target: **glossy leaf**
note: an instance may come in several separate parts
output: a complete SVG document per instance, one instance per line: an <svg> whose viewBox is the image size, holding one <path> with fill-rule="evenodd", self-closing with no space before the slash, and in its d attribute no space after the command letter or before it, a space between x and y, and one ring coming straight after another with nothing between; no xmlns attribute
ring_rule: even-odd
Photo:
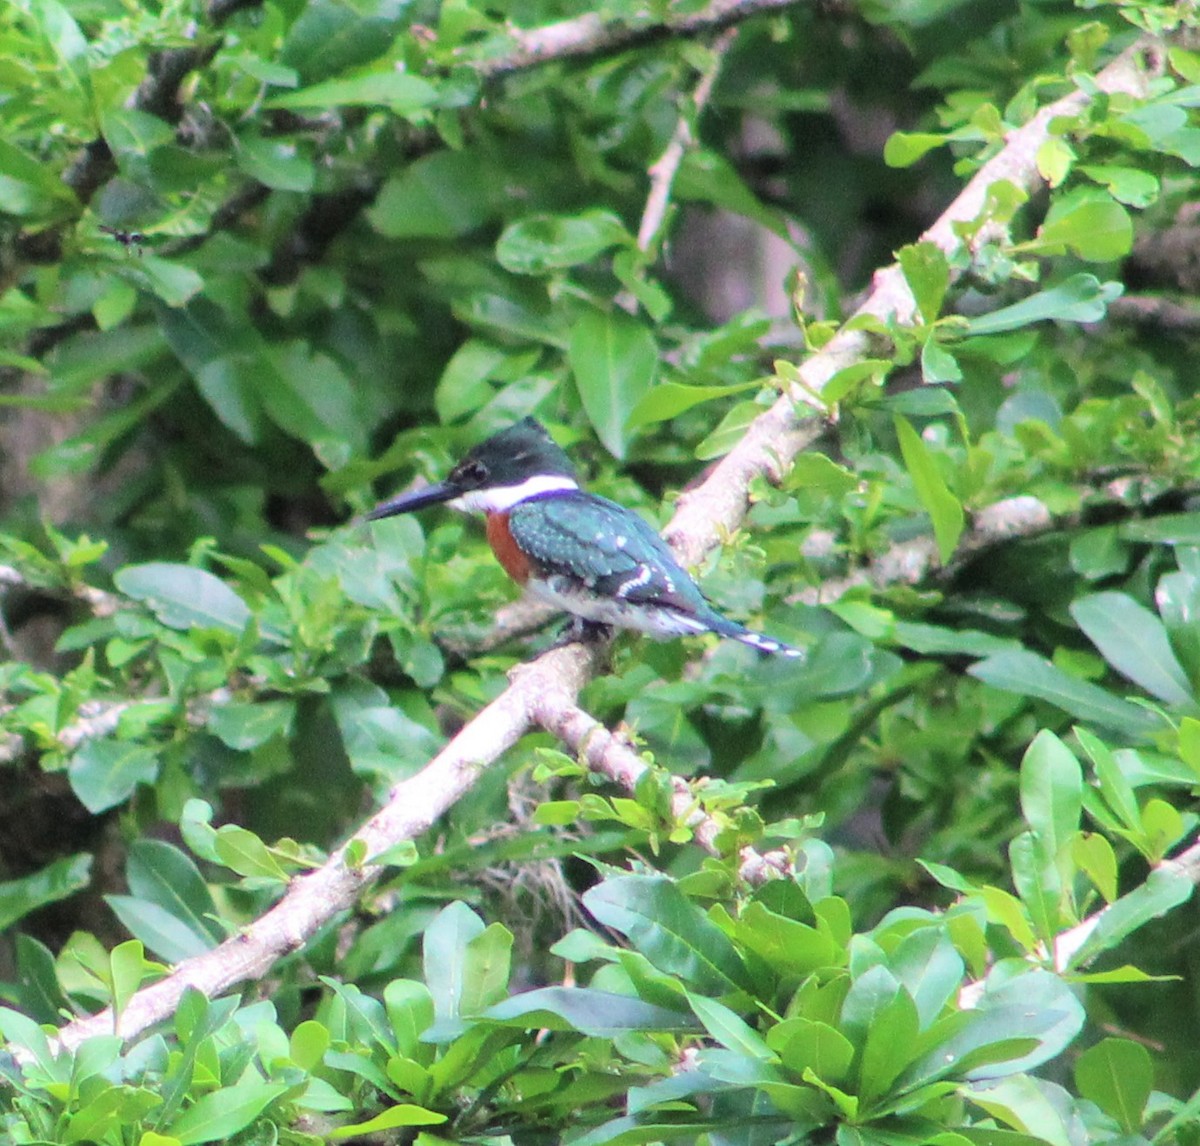
<svg viewBox="0 0 1200 1146"><path fill-rule="evenodd" d="M398 1104L388 1108L380 1114L363 1122L348 1124L337 1128L327 1133L328 1139L332 1141L371 1135L401 1127L437 1125L446 1122L447 1115L411 1104Z"/></svg>
<svg viewBox="0 0 1200 1146"><path fill-rule="evenodd" d="M177 1139L182 1146L197 1146L202 1143L229 1139L255 1121L272 1102L289 1088L285 1084L267 1082L258 1078L251 1078L232 1087L224 1088L202 1096L187 1108L168 1128L171 1136Z"/></svg>
<svg viewBox="0 0 1200 1146"><path fill-rule="evenodd" d="M605 312L590 310L583 313L574 325L568 350L568 358L583 407L598 437L613 456L623 459L631 439L626 425L639 402L652 388L657 370L658 349L653 334L641 323L620 311Z"/></svg>
<svg viewBox="0 0 1200 1146"><path fill-rule="evenodd" d="M399 71L366 72L356 77L329 80L309 87L276 95L265 101L268 108L318 111L347 106L385 106L399 116L410 116L432 104L437 96L437 89L423 78Z"/></svg>
<svg viewBox="0 0 1200 1146"><path fill-rule="evenodd" d="M1132 245L1133 225L1128 212L1110 196L1096 189L1080 188L1053 202L1034 244L1042 250L1066 248L1085 260L1101 262L1117 259L1127 255Z"/></svg>
<svg viewBox="0 0 1200 1146"><path fill-rule="evenodd" d="M611 1038L624 1031L649 1030L676 1032L696 1031L696 1021L687 1014L651 1004L636 998L588 988L547 987L515 994L485 1011L482 1017L488 1020L527 1029L576 1030L595 1038Z"/></svg>
<svg viewBox="0 0 1200 1146"><path fill-rule="evenodd" d="M615 246L631 240L620 218L608 211L591 211L572 216L541 215L524 218L506 228L496 243L496 257L502 267L516 274L538 275L588 262Z"/></svg>
<svg viewBox="0 0 1200 1146"><path fill-rule="evenodd" d="M1023 756L1020 777L1021 808L1026 820L1040 839L1049 857L1058 857L1078 830L1082 804L1082 774L1077 759L1058 738L1048 731L1041 731Z"/></svg>
<svg viewBox="0 0 1200 1146"><path fill-rule="evenodd" d="M625 935L636 950L642 953L660 970L680 977L699 991L709 994L720 994L746 984L746 973L732 943L693 903L686 899L675 883L665 878L644 876L622 876L608 879L587 891L583 897L584 906L601 923Z"/></svg>
<svg viewBox="0 0 1200 1146"><path fill-rule="evenodd" d="M93 740L84 744L72 757L68 772L72 789L83 805L94 814L115 807L129 798L139 783L150 784L158 777L159 761L155 752L145 745L108 740Z"/></svg>
<svg viewBox="0 0 1200 1146"><path fill-rule="evenodd" d="M220 579L204 570L185 565L162 563L149 563L127 567L118 572L115 579L118 588L127 595L146 604L164 625L183 630L195 627L216 628L239 634L249 619L250 610L242 599Z"/></svg>
<svg viewBox="0 0 1200 1146"><path fill-rule="evenodd" d="M1145 734L1158 725L1157 719L1143 709L1092 684L1067 674L1047 661L1025 650L997 653L968 669L971 675L994 687L1048 701L1074 717L1111 728Z"/></svg>
<svg viewBox="0 0 1200 1146"><path fill-rule="evenodd" d="M1086 940L1072 956L1071 967L1082 967L1100 954L1115 947L1130 934L1152 920L1160 917L1188 900L1194 889L1192 881L1184 872L1166 866L1152 871L1143 884L1118 899L1100 914Z"/></svg>
<svg viewBox="0 0 1200 1146"><path fill-rule="evenodd" d="M425 929L423 943L425 978L433 1002L438 1025L451 1024L446 1028L452 1031L463 1014L463 997L468 988L471 963L469 944L484 934L486 928L477 914L461 901L446 905Z"/></svg>
<svg viewBox="0 0 1200 1146"><path fill-rule="evenodd" d="M1192 690L1185 674L1171 650L1165 628L1155 615L1125 594L1117 592L1104 592L1080 598L1071 605L1071 614L1084 632L1114 668L1157 698L1170 704L1186 704L1192 701Z"/></svg>
<svg viewBox="0 0 1200 1146"><path fill-rule="evenodd" d="M1052 288L1037 292L1019 302L979 317L968 319L967 330L972 335L990 335L1018 329L1040 321L1097 322L1103 318L1108 304L1123 293L1121 284L1113 282L1102 283L1093 275L1079 272Z"/></svg>
<svg viewBox="0 0 1200 1146"><path fill-rule="evenodd" d="M1118 1038L1107 1038L1081 1053L1074 1066L1075 1077L1081 1096L1090 1100L1115 1119L1127 1134L1134 1135L1141 1130L1144 1111L1153 1086L1154 1072L1151 1056L1144 1046L1131 1040Z"/></svg>
<svg viewBox="0 0 1200 1146"><path fill-rule="evenodd" d="M17 879L0 882L0 930L5 930L30 912L51 903L57 902L87 887L91 879L92 856L86 853L78 853L54 861L37 871Z"/></svg>
<svg viewBox="0 0 1200 1146"><path fill-rule="evenodd" d="M918 496L931 518L942 563L948 562L954 551L965 524L962 506L946 485L932 453L907 420L897 416L895 423L903 457Z"/></svg>

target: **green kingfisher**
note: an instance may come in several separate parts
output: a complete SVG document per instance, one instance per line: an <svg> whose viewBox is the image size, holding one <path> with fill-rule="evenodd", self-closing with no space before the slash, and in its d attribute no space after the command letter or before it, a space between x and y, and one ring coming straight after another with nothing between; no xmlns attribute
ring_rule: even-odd
<svg viewBox="0 0 1200 1146"><path fill-rule="evenodd" d="M486 537L504 570L535 597L577 617L584 625L626 628L641 631L659 639L710 632L742 642L762 652L800 658L803 652L724 617L708 602L691 576L680 566L661 537L640 516L614 502L581 489L572 462L538 421L529 416L473 447L443 481L384 501L367 516L373 521L439 503L486 514Z"/></svg>

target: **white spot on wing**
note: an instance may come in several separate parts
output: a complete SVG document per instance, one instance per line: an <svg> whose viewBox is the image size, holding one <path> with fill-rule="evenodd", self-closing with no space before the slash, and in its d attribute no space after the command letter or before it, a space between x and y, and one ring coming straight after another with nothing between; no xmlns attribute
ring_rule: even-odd
<svg viewBox="0 0 1200 1146"><path fill-rule="evenodd" d="M635 576L622 583L615 593L618 598L625 599L635 590L644 586L650 582L653 573L647 564L639 564Z"/></svg>

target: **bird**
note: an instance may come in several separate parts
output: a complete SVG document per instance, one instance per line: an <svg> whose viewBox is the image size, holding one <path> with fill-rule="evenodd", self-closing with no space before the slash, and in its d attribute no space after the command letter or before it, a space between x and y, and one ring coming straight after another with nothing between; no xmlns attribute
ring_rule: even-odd
<svg viewBox="0 0 1200 1146"><path fill-rule="evenodd" d="M475 445L450 471L445 480L384 500L366 515L370 522L444 503L458 510L485 514L487 540L504 571L532 596L573 616L569 639L594 635L616 628L639 631L659 640L711 632L769 654L799 659L804 652L724 616L707 600L693 578L681 567L660 535L639 515L615 502L581 488L573 462L536 418L527 417Z"/></svg>

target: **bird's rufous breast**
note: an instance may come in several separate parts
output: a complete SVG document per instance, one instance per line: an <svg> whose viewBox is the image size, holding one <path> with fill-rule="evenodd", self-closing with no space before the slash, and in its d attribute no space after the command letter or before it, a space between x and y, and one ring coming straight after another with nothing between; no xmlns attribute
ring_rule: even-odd
<svg viewBox="0 0 1200 1146"><path fill-rule="evenodd" d="M512 579L523 585L528 581L532 571L531 563L516 543L509 528L509 515L506 511L487 514L486 525L486 533L487 539L498 561Z"/></svg>

